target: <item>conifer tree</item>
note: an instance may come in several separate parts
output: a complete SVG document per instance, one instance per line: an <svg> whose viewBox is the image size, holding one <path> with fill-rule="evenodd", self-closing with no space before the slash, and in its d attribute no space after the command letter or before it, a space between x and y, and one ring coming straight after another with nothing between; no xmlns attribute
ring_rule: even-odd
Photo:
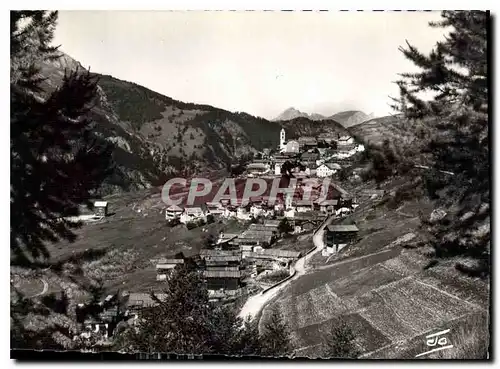
<svg viewBox="0 0 500 369"><path fill-rule="evenodd" d="M266 322L263 328L263 333L261 337L262 347L262 353L264 356L283 357L291 354L292 350L290 339L290 333L287 325L281 313L278 308L274 308L271 312L270 318L268 322Z"/></svg>
<svg viewBox="0 0 500 369"><path fill-rule="evenodd" d="M438 205L448 208L448 216L430 229L435 237L433 241L437 256L446 256L459 254L488 259L490 182L488 115L489 108L488 93L487 43L490 13L481 11L442 11L442 21L429 23L431 27L440 27L449 32L443 41L438 42L427 56L409 43L400 51L419 68L419 72L402 74L399 82L400 97L394 100L394 107L404 114L406 118L416 121L431 132L427 150L433 158L433 170L425 175L425 181L431 194L439 198Z"/></svg>
<svg viewBox="0 0 500 369"><path fill-rule="evenodd" d="M110 172L111 164L111 146L100 143L92 133L92 123L86 116L96 95L96 81L86 72L71 71L64 76L63 85L48 95L42 88L43 79L40 75L40 64L59 57L57 49L50 46L58 12L12 12L11 17L11 242L11 249L17 262L50 257L43 243L57 241L61 239L74 240L74 235L71 231L77 224L61 219L65 216L78 215L78 205L88 201L93 192Z"/></svg>
<svg viewBox="0 0 500 369"><path fill-rule="evenodd" d="M55 60L61 56L56 47L51 46L57 19L57 11L11 11L11 20L11 190L11 279L19 278L29 280L42 279L62 289L60 300L65 304L48 304L44 296L34 297L24 296L11 282L11 347L62 348L72 348L72 337L80 330L76 323L75 298L81 294L88 294L97 283L82 276L80 262L84 261L84 257L52 263L46 246L47 242L55 242L61 239L73 241L75 236L72 230L80 224L67 221L62 218L78 214L78 205L87 202L94 191L111 170L111 147L98 140L93 134L93 125L87 114L96 96L96 82L88 72L70 71L64 77L62 85L53 91L47 90L40 72L41 64ZM73 277L79 273L79 282Z"/></svg>
<svg viewBox="0 0 500 369"><path fill-rule="evenodd" d="M218 306L209 302L207 288L198 271L193 267L182 266L176 268L168 278L162 291L162 295L154 293L151 295L157 306L141 310L137 325L124 330L117 338L116 349L133 352L192 354L254 355L258 355L261 351L261 343L256 324L250 321L243 323L232 308L224 306Z"/></svg>
<svg viewBox="0 0 500 369"><path fill-rule="evenodd" d="M355 336L352 330L345 321L329 326L330 331L325 336L323 344L323 357L331 359L335 358L342 359L355 358L360 354L355 343Z"/></svg>

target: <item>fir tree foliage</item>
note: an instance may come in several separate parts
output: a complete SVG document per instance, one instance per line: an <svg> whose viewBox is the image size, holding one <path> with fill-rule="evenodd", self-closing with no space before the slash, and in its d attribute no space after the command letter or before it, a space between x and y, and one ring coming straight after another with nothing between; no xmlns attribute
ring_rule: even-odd
<svg viewBox="0 0 500 369"><path fill-rule="evenodd" d="M131 352L194 354L207 354L249 356L268 355L272 356L284 354L289 352L289 336L281 316L273 316L265 328L266 333L260 335L256 321L249 318L245 320L237 317L237 313L232 306L216 304L209 301L207 287L195 265L177 267L167 280L161 295L153 292L151 295L157 306L141 310L136 325L122 331L117 339L115 349Z"/></svg>
<svg viewBox="0 0 500 369"><path fill-rule="evenodd" d="M438 199L438 205L448 208L448 216L440 223L430 228L435 237L433 243L437 256L466 255L489 259L489 229L490 175L488 113L489 109L488 88L488 66L487 59L488 45L489 13L482 11L442 11L442 21L431 22L429 26L442 28L447 34L427 56L408 42L406 47L400 48L401 52L419 68L420 72L403 74L398 82L400 97L394 100L393 107L432 132L427 143L433 162L432 172L426 174L424 179L432 196ZM443 176L443 171L453 173Z"/></svg>
<svg viewBox="0 0 500 369"><path fill-rule="evenodd" d="M81 331L76 315L77 300L83 297L90 298L99 282L87 278L82 271L82 265L92 253L74 254L72 258L55 262L51 260L46 244L63 239L71 241L76 238L72 230L80 224L67 221L63 217L77 215L79 205L88 202L95 190L111 170L111 148L93 135L93 124L87 114L94 101L96 90L96 81L85 71L67 71L61 86L49 91L40 71L42 65L60 58L58 48L51 45L57 20L57 11L12 11L10 15L11 63L10 89L11 105L10 139L11 151L11 332L11 348L38 348L67 349L76 347L73 337ZM23 282L41 281L60 290L58 294L26 296L16 287Z"/></svg>
<svg viewBox="0 0 500 369"><path fill-rule="evenodd" d="M40 75L40 64L58 58L57 48L50 47L57 18L57 12L11 12L11 249L16 262L28 263L34 259L48 259L49 255L44 242L55 242L61 239L73 241L75 236L72 230L79 224L62 219L63 217L78 215L78 205L87 202L111 170L111 146L100 141L93 134L93 122L86 117L96 95L96 82L88 72L68 71L61 86L51 93L43 90L42 85L43 79Z"/></svg>

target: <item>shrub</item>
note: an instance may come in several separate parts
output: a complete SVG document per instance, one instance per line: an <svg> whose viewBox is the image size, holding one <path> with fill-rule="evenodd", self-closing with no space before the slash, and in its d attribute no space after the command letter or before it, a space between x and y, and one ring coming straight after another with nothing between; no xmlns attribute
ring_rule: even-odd
<svg viewBox="0 0 500 369"><path fill-rule="evenodd" d="M173 219L168 221L167 224L169 227L173 227L178 225L180 224L180 220L176 218Z"/></svg>
<svg viewBox="0 0 500 369"><path fill-rule="evenodd" d="M323 345L323 356L329 358L337 358L350 359L356 358L360 353L355 343L355 336L352 330L344 320L339 323L331 326L329 331L324 340Z"/></svg>
<svg viewBox="0 0 500 369"><path fill-rule="evenodd" d="M186 223L186 226L188 230L190 230L198 227L198 224L195 222L190 222Z"/></svg>

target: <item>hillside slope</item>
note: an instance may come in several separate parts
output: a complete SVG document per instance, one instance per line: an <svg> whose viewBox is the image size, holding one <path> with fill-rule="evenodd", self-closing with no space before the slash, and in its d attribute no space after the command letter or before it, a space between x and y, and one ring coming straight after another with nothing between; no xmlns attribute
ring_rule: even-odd
<svg viewBox="0 0 500 369"><path fill-rule="evenodd" d="M332 119L339 122L346 128L354 126L370 120L374 118L373 114L368 115L360 111L355 111L349 110L351 111L345 111L337 113L329 117L328 119Z"/></svg>
<svg viewBox="0 0 500 369"><path fill-rule="evenodd" d="M108 75L93 74L98 78L98 98L90 113L95 123L96 134L115 144L114 158L117 164L117 170L107 181L103 193L132 190L160 185L169 177L177 175L186 175L225 168L233 162L263 148L274 148L278 145L280 129L285 128L289 139L302 135L315 135L322 132L342 133L346 132L340 124L331 120L316 122L302 117L293 120L273 122L241 112L235 113L207 105L200 105L178 101L131 82L123 81ZM41 73L46 79L45 87L49 91L60 85L66 70L83 69L81 64L63 53L61 59L43 64Z"/></svg>
<svg viewBox="0 0 500 369"><path fill-rule="evenodd" d="M365 142L377 145L381 144L385 139L389 139L390 141L411 142L416 138L416 132L413 128L413 124L410 123L403 119L402 115L398 114L399 115L393 115L372 119L348 128L350 132L361 139Z"/></svg>

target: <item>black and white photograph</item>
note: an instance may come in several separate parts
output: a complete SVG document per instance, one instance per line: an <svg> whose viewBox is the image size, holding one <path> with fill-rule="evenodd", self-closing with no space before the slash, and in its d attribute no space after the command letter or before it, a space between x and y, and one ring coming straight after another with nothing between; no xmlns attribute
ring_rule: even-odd
<svg viewBox="0 0 500 369"><path fill-rule="evenodd" d="M364 11L278 10L10 10L10 358L17 360L218 360L351 361L492 360L492 261L490 244L492 163L490 145L492 54L492 15L489 10Z"/></svg>

